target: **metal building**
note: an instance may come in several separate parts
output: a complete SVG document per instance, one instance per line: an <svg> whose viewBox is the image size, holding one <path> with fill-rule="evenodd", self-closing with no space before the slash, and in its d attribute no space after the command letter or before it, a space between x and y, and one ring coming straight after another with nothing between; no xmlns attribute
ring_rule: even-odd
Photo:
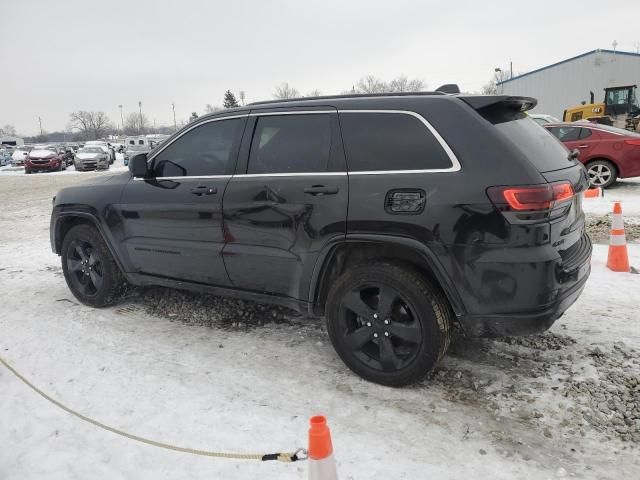
<svg viewBox="0 0 640 480"><path fill-rule="evenodd" d="M531 96L538 99L538 105L532 112L553 115L561 119L566 108L578 105L582 102L590 103L590 92L594 92L595 102L602 102L604 98L604 87L631 85L640 85L640 54L620 51L597 49L514 77L498 84L498 94Z"/></svg>

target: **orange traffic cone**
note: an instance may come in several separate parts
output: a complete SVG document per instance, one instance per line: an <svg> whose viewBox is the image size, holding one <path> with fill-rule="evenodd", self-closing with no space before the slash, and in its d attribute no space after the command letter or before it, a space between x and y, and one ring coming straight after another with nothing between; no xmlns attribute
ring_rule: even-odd
<svg viewBox="0 0 640 480"><path fill-rule="evenodd" d="M601 187L595 187L585 190L583 194L584 198L593 198L604 197L604 193Z"/></svg>
<svg viewBox="0 0 640 480"><path fill-rule="evenodd" d="M309 466L309 480L337 480L337 472L336 463L333 454L333 450L330 432L326 420L325 416L313 416L310 420L308 456Z"/></svg>
<svg viewBox="0 0 640 480"><path fill-rule="evenodd" d="M620 202L616 202L614 206L611 232L610 233L610 241L608 254L607 267L613 271L618 272L629 272L630 270L623 219L621 206Z"/></svg>

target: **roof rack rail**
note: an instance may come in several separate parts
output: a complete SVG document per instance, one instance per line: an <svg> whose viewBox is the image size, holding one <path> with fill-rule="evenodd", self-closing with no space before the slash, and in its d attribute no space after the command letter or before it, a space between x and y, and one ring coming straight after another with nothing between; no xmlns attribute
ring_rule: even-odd
<svg viewBox="0 0 640 480"><path fill-rule="evenodd" d="M395 92L379 93L347 94L333 95L310 97L304 97L285 99L280 99L254 102L247 104L248 106L253 105L260 105L282 103L317 100L336 99L363 98L372 97L406 96L422 96L443 95L449 92L439 91L423 91L419 92Z"/></svg>

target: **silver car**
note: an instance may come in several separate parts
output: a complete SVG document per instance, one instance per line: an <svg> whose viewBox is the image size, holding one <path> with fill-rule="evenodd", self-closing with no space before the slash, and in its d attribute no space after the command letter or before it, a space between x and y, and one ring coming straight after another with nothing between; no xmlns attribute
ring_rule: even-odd
<svg viewBox="0 0 640 480"><path fill-rule="evenodd" d="M109 169L110 163L109 153L108 149L98 146L86 146L78 151L75 156L74 164L77 171L104 169Z"/></svg>

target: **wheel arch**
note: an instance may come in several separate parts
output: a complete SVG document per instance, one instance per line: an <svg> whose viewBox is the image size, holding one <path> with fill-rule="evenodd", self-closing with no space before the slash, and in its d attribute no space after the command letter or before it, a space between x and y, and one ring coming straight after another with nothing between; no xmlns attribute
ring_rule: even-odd
<svg viewBox="0 0 640 480"><path fill-rule="evenodd" d="M74 210L72 211L61 211L56 213L51 228L51 242L54 253L61 255L62 244L67 233L76 225L87 224L95 227L105 242L110 253L123 274L127 274L124 268L120 257L114 247L112 240L99 220L95 213L88 210Z"/></svg>
<svg viewBox="0 0 640 480"><path fill-rule="evenodd" d="M369 260L379 260L386 259L393 262L408 264L419 271L442 289L452 309L456 316L465 315L465 309L456 289L449 277L431 249L416 240L400 237L394 237L383 235L359 235L347 237L345 241L326 247L318 258L313 273L308 297L309 307L309 313L313 315L323 315L327 296L333 282L350 266L363 263Z"/></svg>

